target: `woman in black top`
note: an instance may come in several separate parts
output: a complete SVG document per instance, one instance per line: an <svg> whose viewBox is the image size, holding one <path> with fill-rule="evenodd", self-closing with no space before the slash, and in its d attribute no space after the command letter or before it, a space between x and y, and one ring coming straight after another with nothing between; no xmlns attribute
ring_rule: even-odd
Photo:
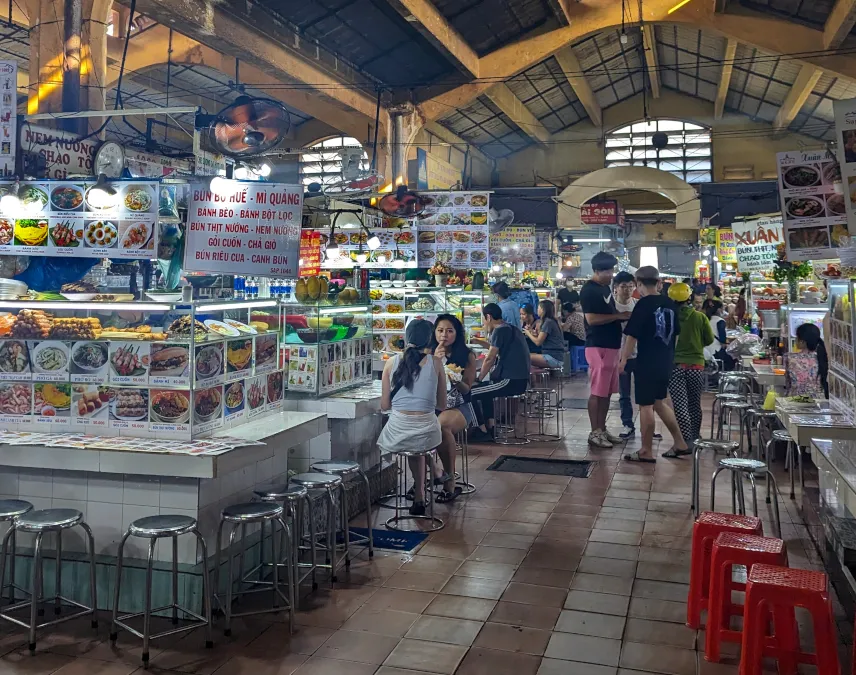
<svg viewBox="0 0 856 675"><path fill-rule="evenodd" d="M521 329L526 337L526 341L531 354L536 354L541 353L541 348L529 338L529 330L537 334L538 330L538 321L534 314L534 309L532 305L527 303L523 305L520 309Z"/></svg>

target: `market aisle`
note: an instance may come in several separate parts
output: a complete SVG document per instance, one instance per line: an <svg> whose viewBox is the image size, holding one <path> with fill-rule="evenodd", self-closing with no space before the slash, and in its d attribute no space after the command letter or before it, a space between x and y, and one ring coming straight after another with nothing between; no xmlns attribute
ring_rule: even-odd
<svg viewBox="0 0 856 675"><path fill-rule="evenodd" d="M738 672L733 659L717 665L707 663L698 648L705 636L684 626L692 519L689 509L690 461L660 460L656 466L621 463L621 449L589 451L586 442L588 427L585 410L565 410L566 438L560 442L528 445L522 448L493 446L472 449L471 478L480 491L444 510L446 529L436 533L412 556L379 552L371 562L364 555L354 562L348 583L321 590L306 600L296 634L289 639L283 623L263 618L237 624L230 641L218 634L214 651L204 650L200 632L173 642L156 644L151 671L228 675L408 675L431 673L438 675L630 675L643 672L676 675L724 675ZM20 634L0 640L7 654L0 659L0 673L83 675L128 675L136 670L140 648L126 637L115 651L108 646L105 624L94 641L85 623L43 640L45 650L32 660L20 650ZM497 455L513 454L596 459L599 464L588 480L484 471ZM819 563L792 501L782 501L783 532L793 566L812 567ZM583 399L588 391L582 378L566 388L566 397ZM853 628L841 620L842 654L845 658ZM709 477L712 464L708 457L703 475ZM721 500L728 499L723 480ZM836 603L838 619L844 614Z"/></svg>

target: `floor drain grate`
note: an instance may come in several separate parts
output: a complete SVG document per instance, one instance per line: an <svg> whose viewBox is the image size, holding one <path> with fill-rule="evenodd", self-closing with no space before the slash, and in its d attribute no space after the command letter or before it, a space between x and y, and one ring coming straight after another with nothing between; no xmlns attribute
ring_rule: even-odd
<svg viewBox="0 0 856 675"><path fill-rule="evenodd" d="M565 476L579 478L589 478L597 462L578 460L561 460L541 458L531 458L507 455L501 455L486 470L491 471L514 472Z"/></svg>

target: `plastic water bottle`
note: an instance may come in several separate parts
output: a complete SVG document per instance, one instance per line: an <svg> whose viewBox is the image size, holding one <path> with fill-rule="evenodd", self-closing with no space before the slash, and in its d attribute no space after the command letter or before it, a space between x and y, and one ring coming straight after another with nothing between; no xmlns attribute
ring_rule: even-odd
<svg viewBox="0 0 856 675"><path fill-rule="evenodd" d="M248 277L246 284L246 296L248 299L252 299L256 297L258 289L255 279L252 277Z"/></svg>
<svg viewBox="0 0 856 675"><path fill-rule="evenodd" d="M246 281L243 276L235 275L233 285L234 297L237 299L242 299L245 297L246 285Z"/></svg>

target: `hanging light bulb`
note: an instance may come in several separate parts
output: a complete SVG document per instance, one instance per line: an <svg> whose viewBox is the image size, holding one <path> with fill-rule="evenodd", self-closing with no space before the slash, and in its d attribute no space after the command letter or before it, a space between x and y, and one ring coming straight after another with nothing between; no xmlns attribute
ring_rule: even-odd
<svg viewBox="0 0 856 675"><path fill-rule="evenodd" d="M381 241L376 235L372 234L367 241L367 245L369 250L373 251L377 249L381 246Z"/></svg>
<svg viewBox="0 0 856 675"><path fill-rule="evenodd" d="M7 215L14 216L21 207L21 202L19 197L20 187L20 183L17 178L7 194L0 198L0 211Z"/></svg>
<svg viewBox="0 0 856 675"><path fill-rule="evenodd" d="M225 177L217 175L212 177L209 183L209 190L214 194L220 197L225 197L233 194L235 187L234 181Z"/></svg>
<svg viewBox="0 0 856 675"><path fill-rule="evenodd" d="M356 260L359 264L363 264L367 262L368 256L366 253L362 252L358 252L356 255Z"/></svg>
<svg viewBox="0 0 856 675"><path fill-rule="evenodd" d="M233 175L235 179L240 180L248 180L253 178L253 174L252 170L248 167L242 165L235 168Z"/></svg>
<svg viewBox="0 0 856 675"><path fill-rule="evenodd" d="M334 241L328 244L326 249L327 259L334 259L338 258L340 254L340 250L338 246Z"/></svg>
<svg viewBox="0 0 856 675"><path fill-rule="evenodd" d="M95 184L89 191L87 199L92 206L96 208L104 208L112 205L115 200L117 192L108 182L106 174L100 173Z"/></svg>
<svg viewBox="0 0 856 675"><path fill-rule="evenodd" d="M564 276L562 272L557 272L555 276L556 279L560 280L564 278Z"/></svg>
<svg viewBox="0 0 856 675"><path fill-rule="evenodd" d="M265 162L260 166L258 171L259 175L266 178L271 175L272 169L271 165Z"/></svg>
<svg viewBox="0 0 856 675"><path fill-rule="evenodd" d="M501 268L500 267L498 264L494 264L491 268L492 271L495 272L499 272Z"/></svg>

